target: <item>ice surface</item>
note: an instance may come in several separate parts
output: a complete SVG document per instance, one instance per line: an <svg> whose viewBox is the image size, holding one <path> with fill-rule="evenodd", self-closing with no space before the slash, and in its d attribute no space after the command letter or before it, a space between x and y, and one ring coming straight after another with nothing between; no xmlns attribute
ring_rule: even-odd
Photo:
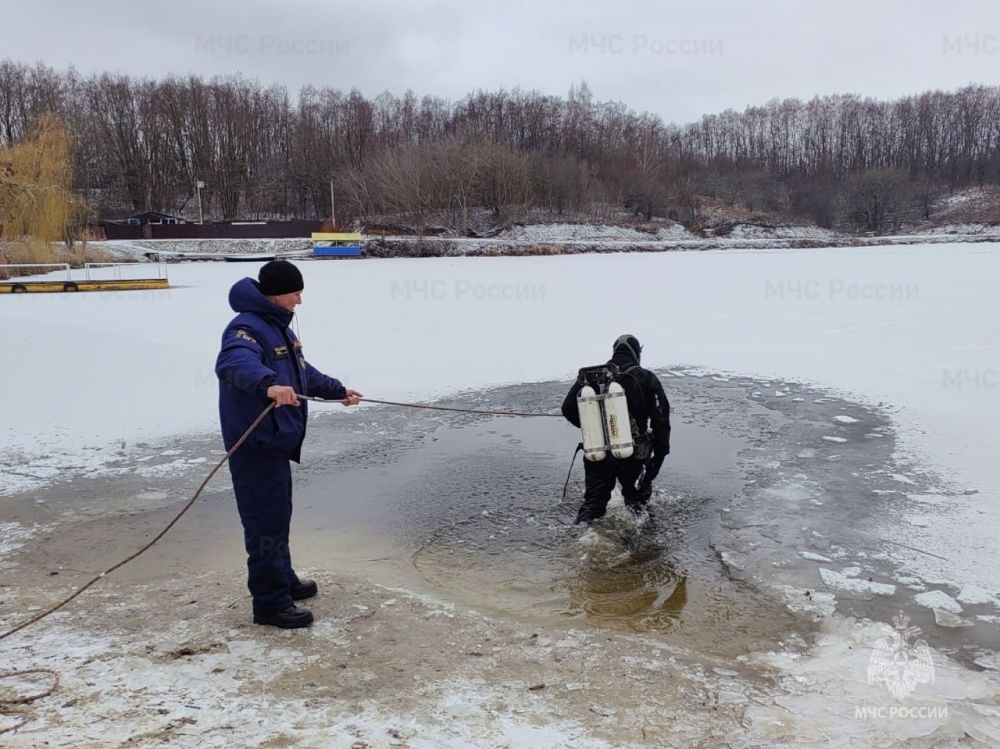
<svg viewBox="0 0 1000 749"><path fill-rule="evenodd" d="M949 595L943 591L937 590L931 590L915 595L914 598L920 605L930 608L939 609L956 614L961 613L963 609L959 603Z"/></svg>
<svg viewBox="0 0 1000 749"><path fill-rule="evenodd" d="M837 415L833 420L838 423L843 424L853 424L858 423L858 419L845 415Z"/></svg>
<svg viewBox="0 0 1000 749"><path fill-rule="evenodd" d="M996 653L985 654L974 659L976 664L985 669L996 671L1000 671L1000 654Z"/></svg>
<svg viewBox="0 0 1000 749"><path fill-rule="evenodd" d="M807 614L818 620L823 619L833 614L836 608L836 596L831 593L809 590L786 585L778 587L784 598L785 605L793 612Z"/></svg>
<svg viewBox="0 0 1000 749"><path fill-rule="evenodd" d="M997 687L981 674L970 672L932 650L933 675L930 680L916 684L913 692L900 702L877 680L878 650L896 646L906 651L907 645L894 638L893 628L883 623L861 622L834 616L823 621L816 647L807 654L781 651L752 657L775 669L787 693L773 704L751 705L745 717L752 735L766 745L843 747L878 746L955 746L968 735L992 737L996 732L1000 717L995 701L1000 694ZM892 709L923 707L925 717L907 715L893 717Z"/></svg>
<svg viewBox="0 0 1000 749"><path fill-rule="evenodd" d="M822 555L811 552L806 551L802 551L799 555L803 558L811 561L815 561L825 563L831 563L833 560L829 558Z"/></svg>
<svg viewBox="0 0 1000 749"><path fill-rule="evenodd" d="M939 626L947 628L957 628L974 626L974 623L959 616L953 612L938 608L934 608L933 611L935 619L935 623Z"/></svg>
<svg viewBox="0 0 1000 749"><path fill-rule="evenodd" d="M35 531L35 527L15 522L5 522L0 522L0 558L19 548L26 541L31 538Z"/></svg>
<svg viewBox="0 0 1000 749"><path fill-rule="evenodd" d="M895 585L870 581L834 571L826 568L820 568L819 572L824 584L833 589L858 594L871 594L887 596L893 595L897 589Z"/></svg>
<svg viewBox="0 0 1000 749"><path fill-rule="evenodd" d="M531 257L407 259L301 263L307 284L297 324L311 362L375 397L402 401L443 396L463 388L571 377L581 362L602 361L613 339L629 328L645 345L644 363L683 374L689 367L768 378L783 393L793 380L806 381L891 407L900 435L899 449L974 494L955 494L948 512L920 531L918 548L947 560L897 549L898 556L957 585L1000 590L1000 566L982 563L994 549L1000 526L1000 462L987 435L995 432L996 389L987 386L1000 367L1000 347L990 346L999 312L994 283L1000 272L998 245L983 243L895 247ZM65 469L93 472L140 444L169 436L216 432L216 386L213 369L220 331L232 315L225 298L236 279L256 272L256 264L171 264L171 290L67 295L21 295L0 297L0 326L22 354L6 358L1 374L0 491L24 490L58 478ZM628 319L583 320L581 311L602 294L607 278L624 273L634 280ZM906 543L913 526L886 528L887 537ZM849 339L850 356L829 341ZM19 397L27 383L39 397ZM538 335L559 345L537 345ZM689 309L710 310L691 318Z"/></svg>
<svg viewBox="0 0 1000 749"><path fill-rule="evenodd" d="M988 604L1000 607L1000 600L988 591L974 585L968 585L963 587L958 597L959 602L971 605Z"/></svg>

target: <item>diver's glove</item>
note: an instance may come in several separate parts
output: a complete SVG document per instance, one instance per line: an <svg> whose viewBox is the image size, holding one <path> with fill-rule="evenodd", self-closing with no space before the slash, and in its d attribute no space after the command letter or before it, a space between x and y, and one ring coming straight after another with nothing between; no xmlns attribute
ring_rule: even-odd
<svg viewBox="0 0 1000 749"><path fill-rule="evenodd" d="M639 503L644 504L650 500L652 493L652 478L645 476L639 480L636 487L637 493L636 499Z"/></svg>

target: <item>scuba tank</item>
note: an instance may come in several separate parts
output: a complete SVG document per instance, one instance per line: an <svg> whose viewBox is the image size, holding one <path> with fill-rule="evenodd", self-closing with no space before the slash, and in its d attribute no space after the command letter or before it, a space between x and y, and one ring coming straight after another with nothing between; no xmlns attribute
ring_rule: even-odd
<svg viewBox="0 0 1000 749"><path fill-rule="evenodd" d="M584 383L577 396L577 402L580 420L584 455L585 459L595 462L605 459L609 451L616 458L629 458L633 453L633 441L625 391L616 380L619 374L616 365L606 364L579 369L579 374Z"/></svg>
<svg viewBox="0 0 1000 749"><path fill-rule="evenodd" d="M631 427L624 388L617 382L612 382L608 387L608 392L603 403L607 430L608 442L612 455L616 458L630 458L633 453L633 444Z"/></svg>
<svg viewBox="0 0 1000 749"><path fill-rule="evenodd" d="M583 385L577 396L577 400L581 429L584 458L594 462L603 460L607 455L607 441L605 437L605 420L600 406L601 400L594 388L588 385Z"/></svg>

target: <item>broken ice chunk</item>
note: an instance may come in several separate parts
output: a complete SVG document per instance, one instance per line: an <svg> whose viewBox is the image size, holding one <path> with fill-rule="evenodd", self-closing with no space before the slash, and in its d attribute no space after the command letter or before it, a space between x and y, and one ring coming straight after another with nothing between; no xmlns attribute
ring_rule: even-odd
<svg viewBox="0 0 1000 749"><path fill-rule="evenodd" d="M918 604L931 608L943 610L955 614L961 613L962 609L961 605L945 592L940 590L932 590L915 595L914 597Z"/></svg>
<svg viewBox="0 0 1000 749"><path fill-rule="evenodd" d="M824 568L820 568L819 572L823 581L828 587L854 593L868 593L889 596L894 594L896 590L896 585L874 582L863 579L848 577L835 571Z"/></svg>

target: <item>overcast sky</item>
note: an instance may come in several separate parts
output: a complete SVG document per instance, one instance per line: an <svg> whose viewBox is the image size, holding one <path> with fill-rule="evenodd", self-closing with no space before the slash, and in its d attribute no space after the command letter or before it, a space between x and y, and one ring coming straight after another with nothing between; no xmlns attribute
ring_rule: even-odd
<svg viewBox="0 0 1000 749"><path fill-rule="evenodd" d="M951 89L970 83L1000 84L1000 3L990 0L664 0L475 1L333 0L177 0L0 0L0 57L62 69L73 66L82 73L112 71L152 77L194 73L207 77L238 73L266 84L283 83L294 96L304 84L358 89L370 96L380 92L432 94L454 100L475 89L519 88L564 96L574 82L586 80L597 100L620 100L633 109L655 112L668 121L687 122L705 113L763 103L773 98L851 92L885 99L935 88Z"/></svg>

